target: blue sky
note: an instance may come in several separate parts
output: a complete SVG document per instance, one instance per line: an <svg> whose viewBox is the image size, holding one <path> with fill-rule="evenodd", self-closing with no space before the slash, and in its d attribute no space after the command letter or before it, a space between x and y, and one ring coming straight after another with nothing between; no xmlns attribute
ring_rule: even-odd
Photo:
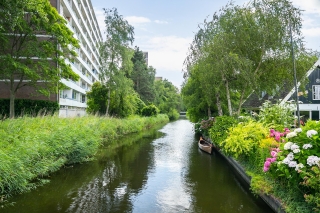
<svg viewBox="0 0 320 213"><path fill-rule="evenodd" d="M101 29L103 30L103 22L104 18L102 8L117 8L119 13L135 28L135 40L132 46L138 46L140 50L149 52L149 65L154 67L157 71L156 76L162 77L167 79L180 89L183 79L183 62L187 55L187 51L199 24L203 23L205 18L211 19L213 14L230 1L226 0L129 0L91 0ZM292 0L293 4L303 10L303 27L302 31L305 38L307 48L311 48L320 51L320 0ZM238 5L243 5L248 0L235 0L234 3Z"/></svg>

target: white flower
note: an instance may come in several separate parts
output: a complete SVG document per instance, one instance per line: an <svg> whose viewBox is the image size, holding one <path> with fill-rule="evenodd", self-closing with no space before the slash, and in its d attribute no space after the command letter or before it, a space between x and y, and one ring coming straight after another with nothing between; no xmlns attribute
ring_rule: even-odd
<svg viewBox="0 0 320 213"><path fill-rule="evenodd" d="M292 161L286 157L282 162L282 163L287 164L288 164Z"/></svg>
<svg viewBox="0 0 320 213"><path fill-rule="evenodd" d="M297 128L293 131L297 133L303 132L302 131L302 129L301 128Z"/></svg>
<svg viewBox="0 0 320 213"><path fill-rule="evenodd" d="M312 145L310 144L304 144L303 146L303 150L304 149L312 148Z"/></svg>
<svg viewBox="0 0 320 213"><path fill-rule="evenodd" d="M287 157L291 162L294 158L294 156L292 152L290 152L287 156Z"/></svg>
<svg viewBox="0 0 320 213"><path fill-rule="evenodd" d="M286 137L287 138L291 138L297 136L297 133L295 132L291 132L287 134Z"/></svg>
<svg viewBox="0 0 320 213"><path fill-rule="evenodd" d="M309 137L309 138L313 136L314 135L318 134L319 133L315 130L308 130L307 133L307 137Z"/></svg>
<svg viewBox="0 0 320 213"><path fill-rule="evenodd" d="M284 149L287 150L291 149L291 146L294 144L292 142L288 142L284 145Z"/></svg>
<svg viewBox="0 0 320 213"><path fill-rule="evenodd" d="M304 166L302 163L300 163L296 165L295 170L297 171L305 167Z"/></svg>
<svg viewBox="0 0 320 213"><path fill-rule="evenodd" d="M316 164L320 163L320 158L316 156L309 156L307 159L307 163L309 166L318 165Z"/></svg>
<svg viewBox="0 0 320 213"><path fill-rule="evenodd" d="M296 167L297 166L297 162L295 161L290 161L288 165L290 167Z"/></svg>
<svg viewBox="0 0 320 213"><path fill-rule="evenodd" d="M300 152L300 149L298 148L296 149L295 150L294 148L293 153L295 153L295 154Z"/></svg>
<svg viewBox="0 0 320 213"><path fill-rule="evenodd" d="M293 150L301 148L295 143L291 145L290 149Z"/></svg>

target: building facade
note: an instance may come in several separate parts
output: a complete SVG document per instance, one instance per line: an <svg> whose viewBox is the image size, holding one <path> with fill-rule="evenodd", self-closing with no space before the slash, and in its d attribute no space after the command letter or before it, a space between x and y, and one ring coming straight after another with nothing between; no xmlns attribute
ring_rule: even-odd
<svg viewBox="0 0 320 213"><path fill-rule="evenodd" d="M99 43L102 42L102 35L90 0L50 0L51 4L56 7L60 15L64 17L68 22L67 26L73 31L74 37L78 39L80 44L80 48L76 50L78 55L74 62L69 62L72 68L72 70L80 76L79 81L75 82L62 79L62 82L69 88L65 90L60 90L57 99L60 105L59 116L64 117L82 116L86 114L87 100L86 92L90 90L93 83L99 80Z"/></svg>

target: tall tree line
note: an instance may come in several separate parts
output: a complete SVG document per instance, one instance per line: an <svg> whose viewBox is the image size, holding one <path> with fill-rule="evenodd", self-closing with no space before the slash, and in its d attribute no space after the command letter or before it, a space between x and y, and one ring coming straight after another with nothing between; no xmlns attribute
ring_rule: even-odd
<svg viewBox="0 0 320 213"><path fill-rule="evenodd" d="M185 61L185 81L182 90L182 95L191 117L196 120L202 117L222 114L234 115L240 113L243 101L252 91L259 92L265 91L271 94L277 92L278 88L284 85L293 85L294 79L292 61L290 35L293 34L294 40L294 49L297 67L297 75L300 80L315 61L317 54L305 48L301 31L302 23L300 10L292 5L291 1L283 0L277 0L271 1L257 0L243 6L239 6L229 3L213 15L211 20L206 19L199 29L190 45L188 55ZM202 114L193 112L197 108L201 108Z"/></svg>
<svg viewBox="0 0 320 213"><path fill-rule="evenodd" d="M156 69L147 65L144 54L138 47L130 48L134 40L134 28L125 20L123 16L119 14L116 8L111 9L104 9L105 15L106 34L105 41L100 44L100 82L93 83L92 90L88 92L88 113L96 113L114 116L125 117L135 114L140 114L142 109L149 105L155 105L161 113L167 113L171 119L175 119L179 116L178 112L180 105L180 95L178 89L170 82L166 80L162 81L155 81Z"/></svg>

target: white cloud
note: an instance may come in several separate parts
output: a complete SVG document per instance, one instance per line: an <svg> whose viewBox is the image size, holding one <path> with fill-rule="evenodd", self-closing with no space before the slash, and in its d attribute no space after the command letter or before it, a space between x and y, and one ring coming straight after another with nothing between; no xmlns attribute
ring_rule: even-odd
<svg viewBox="0 0 320 213"><path fill-rule="evenodd" d="M320 1L318 0L303 0L305 1L297 0L293 0L293 5L294 5L302 10L304 10L303 13L308 14L316 14L320 15Z"/></svg>
<svg viewBox="0 0 320 213"><path fill-rule="evenodd" d="M144 39L143 43L139 47L144 51L148 51L149 59L149 65L153 66L157 70L164 70L177 72L181 72L188 48L193 38L186 38L174 36L160 36Z"/></svg>
<svg viewBox="0 0 320 213"><path fill-rule="evenodd" d="M99 26L103 37L104 34L105 26L104 19L105 19L103 10L96 8L94 8L95 13L97 20Z"/></svg>
<svg viewBox="0 0 320 213"><path fill-rule="evenodd" d="M133 16L128 16L124 18L130 23L128 24L135 26L147 23L150 23L151 21L151 20L145 17Z"/></svg>
<svg viewBox="0 0 320 213"><path fill-rule="evenodd" d="M320 27L312 27L314 28L302 29L302 31L304 36L315 37L320 37Z"/></svg>
<svg viewBox="0 0 320 213"><path fill-rule="evenodd" d="M168 22L166 21L155 20L154 22L158 24L168 24Z"/></svg>

